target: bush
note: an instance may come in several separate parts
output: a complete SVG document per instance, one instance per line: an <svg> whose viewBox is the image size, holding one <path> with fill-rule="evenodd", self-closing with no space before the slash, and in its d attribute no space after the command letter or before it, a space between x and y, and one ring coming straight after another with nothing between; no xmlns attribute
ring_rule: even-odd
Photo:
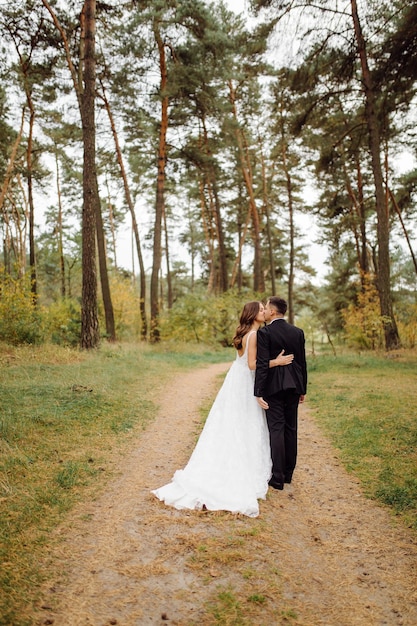
<svg viewBox="0 0 417 626"><path fill-rule="evenodd" d="M163 339L177 340L210 344L219 344L225 347L230 346L237 326L240 314L245 303L252 300L262 300L260 296L250 292L243 294L233 290L220 295L212 296L205 294L190 294L177 301L171 310L165 311L161 316L161 335Z"/></svg>
<svg viewBox="0 0 417 626"><path fill-rule="evenodd" d="M349 305L343 312L344 327L347 344L352 348L365 349L382 349L384 346L384 336L383 319L381 315L377 289L373 283L370 276L365 276L363 288L357 295L357 303Z"/></svg>
<svg viewBox="0 0 417 626"><path fill-rule="evenodd" d="M44 318L45 314L43 309L37 306L30 288L30 277L26 276L19 278L14 278L4 272L4 268L0 270L0 340L13 345L24 344L33 344L42 342L44 339Z"/></svg>
<svg viewBox="0 0 417 626"><path fill-rule="evenodd" d="M76 301L66 298L64 298L53 303L48 307L47 314L47 331L51 342L55 344L75 347L80 343L81 322L80 305Z"/></svg>
<svg viewBox="0 0 417 626"><path fill-rule="evenodd" d="M406 303L402 305L398 321L398 329L401 341L403 347L411 349L415 348L417 344L417 303Z"/></svg>
<svg viewBox="0 0 417 626"><path fill-rule="evenodd" d="M125 277L119 274L110 276L110 287L114 316L116 336L118 340L139 340L141 331L140 304L140 298L136 287L132 282L131 276ZM106 329L103 307L100 303L99 316L99 320L101 332L102 338Z"/></svg>

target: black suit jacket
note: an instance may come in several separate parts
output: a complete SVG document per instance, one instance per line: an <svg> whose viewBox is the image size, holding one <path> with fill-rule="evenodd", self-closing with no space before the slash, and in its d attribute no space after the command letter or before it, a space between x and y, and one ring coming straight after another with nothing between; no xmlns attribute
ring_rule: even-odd
<svg viewBox="0 0 417 626"><path fill-rule="evenodd" d="M254 396L259 397L267 397L284 390L293 390L300 395L306 394L307 388L307 370L305 352L305 341L304 332L299 328L288 323L283 319L279 318L259 330L257 334L257 351ZM291 364L284 366L269 367L269 360L277 357L283 348L286 354L294 353L294 359Z"/></svg>

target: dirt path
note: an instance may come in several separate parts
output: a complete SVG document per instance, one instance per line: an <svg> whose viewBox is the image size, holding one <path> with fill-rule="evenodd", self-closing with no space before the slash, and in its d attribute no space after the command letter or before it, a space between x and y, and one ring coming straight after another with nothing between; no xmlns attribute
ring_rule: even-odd
<svg viewBox="0 0 417 626"><path fill-rule="evenodd" d="M134 626L164 623L183 626L216 624L332 626L376 625L405 626L417 625L417 547L414 534L394 525L387 511L364 498L358 486L339 464L336 453L320 433L306 405L300 408L299 459L294 482L282 492L271 490L266 501L261 501L259 518L253 519L226 513L180 512L164 506L148 491L169 481L174 471L185 464L195 444L199 406L212 397L219 385L218 374L226 371L228 365L222 364L184 374L172 382L161 401L158 417L140 437L134 450L123 461L120 474L97 501L77 507L67 527L60 529L59 556L62 560L62 576L42 598L39 623L61 626L107 625Z"/></svg>

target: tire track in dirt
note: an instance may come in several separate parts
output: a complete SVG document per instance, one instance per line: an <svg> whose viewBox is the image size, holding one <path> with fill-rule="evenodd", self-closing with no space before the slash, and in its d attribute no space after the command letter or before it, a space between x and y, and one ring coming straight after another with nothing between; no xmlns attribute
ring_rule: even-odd
<svg viewBox="0 0 417 626"><path fill-rule="evenodd" d="M62 573L43 595L40 609L37 623L61 626L107 625L136 626L165 623L183 626L217 624L207 606L220 588L228 586L245 594L249 585L261 587L267 601L229 624L327 626L415 626L417 622L417 548L415 534L402 527L396 526L388 511L365 498L356 482L339 464L337 454L320 432L307 405L300 406L299 460L293 483L282 492L270 490L266 501L261 501L259 518L251 519L224 513L180 512L164 506L149 491L170 480L174 471L185 464L195 444L199 419L198 408L213 396L220 385L218 375L226 372L230 364L217 364L180 375L171 381L158 400L159 408L157 418L139 437L133 450L122 461L119 475L96 501L79 505L55 535L52 558L62 561ZM203 577L190 561L203 541L224 545L227 537L241 533L253 550L243 567L256 573L257 580L246 581L238 560L213 569L209 565Z"/></svg>

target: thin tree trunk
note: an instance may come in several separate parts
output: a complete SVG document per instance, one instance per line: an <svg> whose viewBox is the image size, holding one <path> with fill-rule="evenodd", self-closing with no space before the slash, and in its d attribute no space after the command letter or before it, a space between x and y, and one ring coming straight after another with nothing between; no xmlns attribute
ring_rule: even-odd
<svg viewBox="0 0 417 626"><path fill-rule="evenodd" d="M293 189L291 175L289 171L287 160L287 146L285 141L283 128L281 128L282 135L281 138L282 147L281 148L282 162L286 184L288 204L288 206L290 250L289 259L288 288L288 319L289 323L294 324L294 303L293 299L294 277L295 255L295 232L294 219L293 196Z"/></svg>
<svg viewBox="0 0 417 626"><path fill-rule="evenodd" d="M208 258L207 263L209 271L207 291L211 294L214 289L215 277L215 268L214 249L213 240L211 233L212 228L208 220L209 210L208 212L205 194L205 189L203 177L206 173L199 169L199 194L201 210L202 222L208 253Z"/></svg>
<svg viewBox="0 0 417 626"><path fill-rule="evenodd" d="M270 217L269 202L267 181L265 160L263 152L261 150L261 162L262 182L263 204L266 220L266 231L268 248L268 252L271 280L271 293L275 295L275 267L272 240Z"/></svg>
<svg viewBox="0 0 417 626"><path fill-rule="evenodd" d="M235 91L231 81L229 81L229 91L230 101L232 105L232 112L236 126L236 137L242 171L243 176L248 194L249 204L251 210L252 222L252 235L254 246L254 268L253 272L254 284L254 291L261 293L265 291L265 287L264 278L262 270L260 236L260 226L259 213L256 204L252 181L252 176L250 162L247 147L244 146L244 138L243 133L238 123L235 95Z"/></svg>
<svg viewBox="0 0 417 626"><path fill-rule="evenodd" d="M21 117L21 122L19 130L12 148L11 152L4 177L2 186L0 192L0 212L5 214L4 205L7 192L14 168L16 158L18 149L23 135L26 107L23 107Z"/></svg>
<svg viewBox="0 0 417 626"><path fill-rule="evenodd" d="M387 350L399 347L400 341L393 311L390 283L389 232L389 217L385 200L382 170L380 156L380 140L377 115L375 103L375 94L371 74L369 69L366 46L359 18L356 0L351 0L351 7L355 33L362 71L365 99L365 112L368 130L369 142L375 190L377 222L378 256L377 280L381 314L385 337L385 346Z"/></svg>
<svg viewBox="0 0 417 626"><path fill-rule="evenodd" d="M167 277L167 303L168 309L171 309L173 305L173 297L172 280L170 263L169 248L169 241L167 221L166 211L166 207L164 207L163 218L164 225L165 243L165 253Z"/></svg>
<svg viewBox="0 0 417 626"><path fill-rule="evenodd" d="M12 206L12 213L16 227L17 239L17 243L14 247L16 259L18 263L18 274L21 278L26 272L26 260L27 256L26 251L27 247L26 243L27 225L29 222L29 205L27 200L24 186L22 183L22 175L19 173L17 177L19 187L23 199L24 213L25 218L23 226L21 226L21 219L20 208L19 210L12 196L10 199Z"/></svg>
<svg viewBox="0 0 417 626"><path fill-rule="evenodd" d="M26 155L27 171L27 184L28 192L29 214L29 256L31 287L31 291L34 305L36 304L37 298L37 282L36 261L35 248L34 225L34 210L33 187L32 157L33 153L33 132L35 116L35 112L30 92L28 87L26 87L26 95L30 114L29 117L29 131ZM25 76L25 82L28 80Z"/></svg>
<svg viewBox="0 0 417 626"><path fill-rule="evenodd" d="M114 313L111 298L108 270L107 267L107 256L106 243L104 233L104 228L101 208L101 204L99 201L99 195L96 176L96 197L94 198L96 215L96 230L101 288L105 315L106 330L107 340L114 342L116 339Z"/></svg>
<svg viewBox="0 0 417 626"><path fill-rule="evenodd" d="M210 229L210 233L212 244L212 258L210 287L209 292L212 293L221 290L222 279L221 278L221 271L220 267L221 263L220 259L221 255L219 240L218 223L216 211L216 204L214 194L214 189L212 183L210 172L206 170L205 173L205 188L208 198L208 205L207 210L209 218ZM218 243L217 254L214 243L216 239Z"/></svg>
<svg viewBox="0 0 417 626"><path fill-rule="evenodd" d="M408 246L413 263L417 275L417 261L416 257L412 248L411 242L402 217L401 212L397 203L394 195L391 189L388 189L390 198L400 221L401 226Z"/></svg>
<svg viewBox="0 0 417 626"><path fill-rule="evenodd" d="M369 273L369 261L366 228L366 223L365 206L363 184L363 179L360 161L358 157L356 160L357 181L358 195L358 213L360 221L361 245L361 266L363 271L367 274Z"/></svg>
<svg viewBox="0 0 417 626"><path fill-rule="evenodd" d="M196 252L195 239L194 234L195 236L194 223L192 217L191 218L190 205L187 206L188 212L188 227L190 235L190 245L191 267L191 284L190 289L193 294L194 289L195 279L195 274Z"/></svg>
<svg viewBox="0 0 417 626"><path fill-rule="evenodd" d="M204 117L202 120L205 152L208 158L208 166L207 177L210 188L212 191L214 202L214 213L216 228L216 232L218 244L219 266L219 290L222 292L226 292L228 287L228 277L227 258L223 225L220 202L217 190L216 172L213 160L213 156L210 149L208 139L208 134Z"/></svg>
<svg viewBox="0 0 417 626"><path fill-rule="evenodd" d="M343 166L346 190L348 195L351 200L353 208L352 213L352 230L355 241L357 259L360 270L360 277L362 288L364 288L368 271L368 259L366 247L366 232L363 218L363 195L360 189L359 191L359 195L362 199L362 203L358 198L352 186L346 166L345 162L343 162Z"/></svg>
<svg viewBox="0 0 417 626"><path fill-rule="evenodd" d="M195 163L198 174L198 185L201 213L201 218L208 255L207 262L208 270L207 293L213 293L215 285L215 270L216 272L214 241L212 219L212 207L207 207L206 190L206 186L210 202L212 201L209 184L206 184L207 178L207 168L202 165L200 161ZM200 128L198 144L199 149L203 152L203 147L205 141Z"/></svg>
<svg viewBox="0 0 417 626"><path fill-rule="evenodd" d="M103 83L101 82L102 91L101 96L105 106L108 115L116 150L116 154L119 167L123 182L125 197L131 216L133 233L134 235L140 271L140 298L141 332L141 336L143 340L147 340L147 325L146 308L145 304L146 300L146 277L144 264L141 247L138 224L136 218L135 209L128 181L122 153L113 115L106 93Z"/></svg>
<svg viewBox="0 0 417 626"><path fill-rule="evenodd" d="M113 205L111 197L110 189L107 176L106 177L107 202L108 211L108 215L111 237L113 257L113 263L116 271L118 267L117 260L117 242L115 225L114 216Z"/></svg>
<svg viewBox="0 0 417 626"><path fill-rule="evenodd" d="M66 293L65 276L65 266L63 250L63 234L62 211L62 203L61 190L59 170L59 164L57 150L55 147L56 175L57 198L58 202L58 222L57 226L58 234L57 232L58 244L58 253L60 261L61 290L62 297L65 297Z"/></svg>
<svg viewBox="0 0 417 626"><path fill-rule="evenodd" d="M156 198L155 207L154 235L153 242L153 261L151 277L150 294L150 306L151 310L150 331L150 338L151 342L158 342L160 339L159 316L159 274L161 267L161 261L162 253L161 249L162 231L162 218L164 210L165 180L165 172L167 157L167 152L166 137L168 125L168 97L166 93L167 83L167 73L165 47L161 37L158 24L154 22L154 35L157 43L159 54L160 73L161 115L159 134Z"/></svg>
<svg viewBox="0 0 417 626"><path fill-rule="evenodd" d="M369 262L368 247L366 229L366 221L363 180L360 157L358 150L355 153L356 177L357 193L354 192L350 181L345 160L343 160L343 164L347 189L349 195L354 205L359 225L359 229L360 235L358 235L355 226L355 237L358 247L358 258L359 266L362 271L360 272L362 287L364 286L364 279L369 273ZM352 139L351 130L351 126L345 115L342 103L340 103L340 110L344 117L344 125L346 130L346 134Z"/></svg>
<svg viewBox="0 0 417 626"><path fill-rule="evenodd" d="M232 270L231 278L230 283L230 288L233 288L238 277L239 272L241 265L241 261L243 248L246 238L248 229L252 214L252 209L250 205L249 206L246 218L245 223L243 227L243 232L239 233L239 239L238 250Z"/></svg>

